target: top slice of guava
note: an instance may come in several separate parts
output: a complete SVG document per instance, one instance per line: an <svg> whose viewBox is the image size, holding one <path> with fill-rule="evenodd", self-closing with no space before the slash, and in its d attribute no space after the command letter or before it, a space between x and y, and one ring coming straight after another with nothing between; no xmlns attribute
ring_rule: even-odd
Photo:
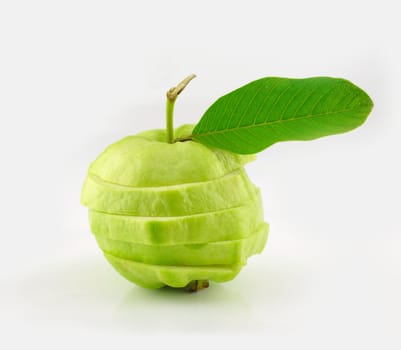
<svg viewBox="0 0 401 350"><path fill-rule="evenodd" d="M166 132L163 128L143 132L136 135L126 137L106 148L90 166L89 173L97 176L104 181L116 184L135 187L148 187L167 186L188 183L208 181L225 175L241 167L245 164L255 159L255 155L243 155L208 147L197 142L191 141L167 143L166 138ZM190 135L194 125L183 125L175 130L175 136L178 137Z"/></svg>

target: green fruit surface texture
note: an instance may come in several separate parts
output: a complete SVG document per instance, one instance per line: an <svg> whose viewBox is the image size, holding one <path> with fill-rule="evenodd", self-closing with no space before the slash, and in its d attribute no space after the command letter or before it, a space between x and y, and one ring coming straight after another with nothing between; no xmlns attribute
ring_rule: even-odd
<svg viewBox="0 0 401 350"><path fill-rule="evenodd" d="M89 208L89 217L91 229L99 246L110 263L120 274L132 282L147 288L184 287L193 280L208 280L223 282L233 279L246 263L249 256L262 252L267 239L269 227L264 221L262 201L259 189L249 180L243 166L254 159L255 155L241 155L208 147L193 141L166 143L166 130L151 130L127 137L107 147L90 166L81 194L81 203ZM191 133L194 125L183 125L175 130L175 136L180 137Z"/></svg>

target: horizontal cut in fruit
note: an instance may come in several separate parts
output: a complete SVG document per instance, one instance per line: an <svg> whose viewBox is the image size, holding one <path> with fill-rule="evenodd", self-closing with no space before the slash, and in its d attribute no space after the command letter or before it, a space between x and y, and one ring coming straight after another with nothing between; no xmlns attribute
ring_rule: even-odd
<svg viewBox="0 0 401 350"><path fill-rule="evenodd" d="M135 187L151 187L177 185L184 183L201 182L219 178L224 175L240 168L245 164L255 159L255 155L241 155L209 147L194 141L167 143L166 130L152 130L140 134L126 137L106 148L90 166L89 172L108 182ZM189 135L193 125L183 125L175 131L176 137Z"/></svg>
<svg viewBox="0 0 401 350"><path fill-rule="evenodd" d="M116 270L123 276L130 281L143 287L155 289L160 288L166 285L171 287L178 288L184 287L190 282L194 280L210 280L216 282L225 282L233 279L240 271L243 266L242 264L230 265L198 266L167 266L146 264L116 257L112 255L105 253L105 257Z"/></svg>
<svg viewBox="0 0 401 350"><path fill-rule="evenodd" d="M170 244L193 243L201 243L221 241L245 238L254 232L259 225L263 222L263 211L261 195L259 189L253 200L245 205L238 207L207 213L187 216L169 217L143 217L108 214L90 210L89 217L92 232L98 236L104 236L111 239L129 242L147 244Z"/></svg>
<svg viewBox="0 0 401 350"><path fill-rule="evenodd" d="M101 249L106 253L126 259L148 264L163 265L197 266L202 265L228 265L240 263L245 263L249 256L260 253L263 249L267 240L268 230L268 225L263 223L256 232L246 238L238 240L214 242L203 244L158 245L148 245L112 240L98 235L96 239Z"/></svg>
<svg viewBox="0 0 401 350"><path fill-rule="evenodd" d="M103 181L97 176L89 174L86 178L81 197L82 204L94 210L107 213L143 216L179 216L196 214L220 210L239 206L251 200L254 195L255 187L248 178L245 171L240 169L215 180L171 186L153 187L130 187L113 184Z"/></svg>

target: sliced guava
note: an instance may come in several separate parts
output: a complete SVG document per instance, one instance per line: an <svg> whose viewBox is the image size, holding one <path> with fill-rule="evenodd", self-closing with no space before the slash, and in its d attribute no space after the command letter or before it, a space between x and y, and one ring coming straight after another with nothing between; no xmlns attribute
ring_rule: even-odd
<svg viewBox="0 0 401 350"><path fill-rule="evenodd" d="M140 187L151 187L175 185L186 183L207 181L221 177L241 167L245 164L255 159L255 155L241 155L230 152L208 147L200 143L192 141L170 143L166 143L166 133L164 129L147 131L136 135L126 137L106 148L90 166L89 173L97 176L104 181L127 186ZM175 133L177 137L190 135L194 125L184 125L176 129Z"/></svg>
<svg viewBox="0 0 401 350"><path fill-rule="evenodd" d="M99 177L89 174L86 179L82 192L81 203L93 210L115 214L121 214L141 216L179 216L196 214L225 209L238 206L250 201L254 195L255 187L248 178L245 171L241 169L214 180L209 181L170 186L152 187L131 187L113 184L102 181Z"/></svg>
<svg viewBox="0 0 401 350"><path fill-rule="evenodd" d="M191 265L195 266L202 265L228 265L240 263L245 263L249 256L260 253L263 249L267 240L268 230L268 224L262 223L256 232L249 236L243 239L237 240L215 242L200 244L158 245L147 245L135 243L114 240L101 236L96 236L96 239L101 249L106 253L126 259L148 264L163 265L173 265L180 266Z"/></svg>
<svg viewBox="0 0 401 350"><path fill-rule="evenodd" d="M130 281L146 288L156 289L167 285L176 288L181 288L187 286L190 281L197 280L209 280L217 282L225 282L233 279L240 271L244 264L227 265L193 266L167 266L146 264L116 257L110 254L104 253L105 257L116 270L123 276Z"/></svg>
<svg viewBox="0 0 401 350"><path fill-rule="evenodd" d="M170 244L193 243L201 243L212 242L245 238L254 232L257 227L263 222L263 210L260 192L258 190L253 200L242 206L206 213L185 216L167 217L145 217L110 214L89 210L89 218L91 229L94 234L116 240L136 243L149 244Z"/></svg>

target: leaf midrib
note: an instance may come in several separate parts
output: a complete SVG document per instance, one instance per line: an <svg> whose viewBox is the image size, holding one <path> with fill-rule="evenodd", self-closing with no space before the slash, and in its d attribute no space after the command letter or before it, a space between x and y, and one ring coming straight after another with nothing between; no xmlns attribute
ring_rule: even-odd
<svg viewBox="0 0 401 350"><path fill-rule="evenodd" d="M249 129L262 126L269 126L273 124L290 122L312 118L326 116L333 114L348 112L354 110L365 107L369 107L368 103L363 105L358 105L356 109L356 107L350 108L329 112L314 114L298 117L294 117L286 119L281 119L273 121L268 122L256 123L250 125L244 126L239 126L232 128L228 128L196 134L193 135L194 137L211 135L237 131L241 129Z"/></svg>

